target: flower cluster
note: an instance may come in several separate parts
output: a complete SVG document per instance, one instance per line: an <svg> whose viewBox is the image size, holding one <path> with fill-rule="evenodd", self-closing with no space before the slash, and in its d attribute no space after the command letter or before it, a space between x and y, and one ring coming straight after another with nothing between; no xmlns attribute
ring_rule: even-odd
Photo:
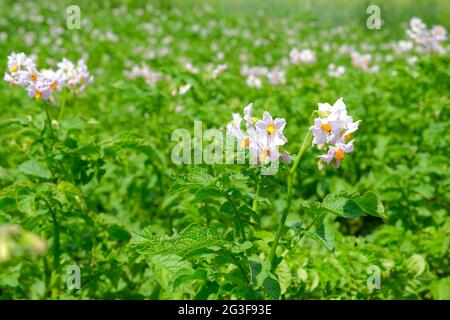
<svg viewBox="0 0 450 320"><path fill-rule="evenodd" d="M291 63L296 65L301 63L310 64L316 62L316 56L314 52L312 50L308 49L304 49L300 51L298 49L294 48L290 51L289 57L290 56Z"/></svg>
<svg viewBox="0 0 450 320"><path fill-rule="evenodd" d="M352 64L355 67L365 72L372 73L378 72L379 70L379 66L375 65L369 67L369 65L372 59L372 55L370 54L359 54L361 53L355 51L351 54Z"/></svg>
<svg viewBox="0 0 450 320"><path fill-rule="evenodd" d="M8 58L8 72L5 73L4 80L14 86L19 86L23 88L27 91L29 96L38 100L48 100L54 92L58 91L65 87L72 89L78 87L80 91L84 89L86 85L92 82L93 78L90 74L86 65L82 59L75 65L70 61L66 59L57 64L58 68L56 71L52 70L43 70L39 71L36 67L34 60L23 53L12 53Z"/></svg>
<svg viewBox="0 0 450 320"><path fill-rule="evenodd" d="M234 113L232 122L227 125L227 133L237 139L240 148L249 150L251 158L255 160L257 164L262 164L275 163L281 156L284 161L289 162L291 157L284 151L280 152L280 146L282 146L288 141L283 133L286 124L286 120L282 118L273 119L269 112L265 111L261 120L252 115L253 104L251 102L244 110L244 117L242 118L240 114ZM241 123L244 119L246 130L241 130Z"/></svg>
<svg viewBox="0 0 450 320"><path fill-rule="evenodd" d="M328 74L330 77L337 78L341 77L345 72L345 67L341 65L337 66L334 64L332 63L328 65Z"/></svg>
<svg viewBox="0 0 450 320"><path fill-rule="evenodd" d="M281 85L286 83L285 72L281 69L276 67L272 69L265 67L257 66L251 67L244 65L241 69L241 75L246 76L246 82L247 86L256 88L260 88L263 86L262 77L266 77L270 85Z"/></svg>
<svg viewBox="0 0 450 320"><path fill-rule="evenodd" d="M163 76L162 73L155 71L151 70L147 65L143 64L139 66L138 65L134 65L131 70L132 71L125 71L124 74L127 78L132 79L138 78L139 77L143 78L146 83L150 86L154 86L161 80Z"/></svg>
<svg viewBox="0 0 450 320"><path fill-rule="evenodd" d="M313 135L313 145L317 145L319 149L323 149L328 148L327 152L323 155L320 156L319 167L323 166L325 162L327 164L332 163L335 167L339 167L340 163L344 158L346 153L349 153L353 151L353 141L351 135L358 129L359 121L354 122L351 116L347 115L347 110L342 98L339 98L332 107L329 103L319 103L318 113L319 117L314 120L314 125L310 127L310 129Z"/></svg>
<svg viewBox="0 0 450 320"><path fill-rule="evenodd" d="M432 29L428 30L425 23L419 18L413 17L410 22L409 27L406 32L410 39L423 51L444 53L445 49L443 48L442 43L446 40L447 36L447 31L443 26L439 25L435 25Z"/></svg>

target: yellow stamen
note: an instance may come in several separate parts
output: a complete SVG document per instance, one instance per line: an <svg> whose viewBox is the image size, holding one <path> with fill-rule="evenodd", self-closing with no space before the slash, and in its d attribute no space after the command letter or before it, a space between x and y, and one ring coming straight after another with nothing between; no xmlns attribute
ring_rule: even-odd
<svg viewBox="0 0 450 320"><path fill-rule="evenodd" d="M272 124L271 124L267 127L267 131L270 135L272 134L276 131L276 127Z"/></svg>
<svg viewBox="0 0 450 320"><path fill-rule="evenodd" d="M329 123L325 123L327 124L322 124L321 127L322 130L328 132L332 131L331 130L331 127Z"/></svg>
<svg viewBox="0 0 450 320"><path fill-rule="evenodd" d="M17 72L18 70L18 66L15 65L11 67L11 72Z"/></svg>
<svg viewBox="0 0 450 320"><path fill-rule="evenodd" d="M249 140L250 139L246 138L242 140L241 144L241 148L248 148L249 146Z"/></svg>
<svg viewBox="0 0 450 320"><path fill-rule="evenodd" d="M335 153L335 158L340 161L344 159L344 153L342 149L338 149Z"/></svg>
<svg viewBox="0 0 450 320"><path fill-rule="evenodd" d="M86 81L83 77L80 77L80 84L84 84Z"/></svg>
<svg viewBox="0 0 450 320"><path fill-rule="evenodd" d="M351 137L350 134L348 134L344 136L344 138L346 142L350 141Z"/></svg>
<svg viewBox="0 0 450 320"><path fill-rule="evenodd" d="M261 153L261 158L265 159L269 157L270 155L270 150L266 149L264 150L262 150Z"/></svg>
<svg viewBox="0 0 450 320"><path fill-rule="evenodd" d="M35 73L31 73L30 78L32 81L36 81L37 79L37 74Z"/></svg>
<svg viewBox="0 0 450 320"><path fill-rule="evenodd" d="M37 101L39 101L41 99L42 95L42 93L40 91L36 91L34 97L36 100Z"/></svg>
<svg viewBox="0 0 450 320"><path fill-rule="evenodd" d="M53 82L51 85L51 89L54 90L58 89L57 88L57 86L56 82Z"/></svg>

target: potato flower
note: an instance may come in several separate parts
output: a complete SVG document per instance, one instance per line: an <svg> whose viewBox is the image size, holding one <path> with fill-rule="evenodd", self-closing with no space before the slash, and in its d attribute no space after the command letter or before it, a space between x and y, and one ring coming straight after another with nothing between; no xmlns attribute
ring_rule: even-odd
<svg viewBox="0 0 450 320"><path fill-rule="evenodd" d="M252 158L259 164L275 163L281 157L283 160L290 161L290 157L284 151L280 152L280 147L284 145L287 141L286 137L284 136L283 131L286 125L286 120L282 118L277 118L273 119L269 112L264 112L262 119L255 118L252 114L253 104L249 104L244 110L244 119L237 113L233 113L233 120L227 126L227 133L236 138L241 149L248 149ZM243 120L246 122L246 130L244 131L240 128Z"/></svg>
<svg viewBox="0 0 450 320"><path fill-rule="evenodd" d="M42 100L47 100L51 98L53 93L59 91L65 87L73 88L77 85L80 91L84 89L86 85L92 82L93 78L90 74L84 60L79 60L76 66L70 61L66 59L59 63L57 71L51 70L45 70L39 71L36 67L34 61L23 53L12 53L8 58L8 72L5 73L4 80L14 86L18 86L24 88L27 92L29 96L37 101Z"/></svg>
<svg viewBox="0 0 450 320"><path fill-rule="evenodd" d="M329 103L319 103L319 107L317 112L319 116L314 120L314 124L309 128L313 136L313 145L317 145L319 149L328 149L326 154L320 156L319 166L321 166L325 163L332 163L335 167L339 167L340 163L344 158L345 154L353 151L353 145L352 134L358 129L360 121L353 121L353 118L347 114L347 110L342 98L339 98L332 107Z"/></svg>

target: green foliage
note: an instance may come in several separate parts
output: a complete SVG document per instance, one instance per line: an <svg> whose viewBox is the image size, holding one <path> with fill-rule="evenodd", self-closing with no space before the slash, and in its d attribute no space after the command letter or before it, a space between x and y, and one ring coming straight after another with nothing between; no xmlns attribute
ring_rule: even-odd
<svg viewBox="0 0 450 320"><path fill-rule="evenodd" d="M148 3L79 1L84 23L81 29L66 31L64 4L8 1L2 2L0 42L1 66L6 67L6 58L12 51L32 54L49 66L66 56L74 61L88 54L87 63L96 80L82 92L56 95L55 103L37 103L2 80L0 84L2 115L0 122L0 299L450 299L450 242L448 146L450 55L392 51L392 45L405 38L404 25L413 16L422 16L429 27L438 23L450 29L448 5L442 0L431 4L403 1L382 5L383 29L367 30L366 6L355 1L297 3L292 1L201 1L152 1ZM317 170L318 151L307 148L292 180L292 203L286 212L288 189L286 183L292 165L281 164L277 175L264 176L256 166L209 164L176 165L171 161L172 133L181 127L193 134L193 122L201 119L203 131L215 127L224 131L233 111L241 113L243 107L252 101L258 114L265 110L286 119L287 151L295 156L318 102L332 102L342 95L355 120L363 120L355 137L355 151L345 157L339 169ZM275 87L264 78L262 88L249 88L241 71L243 65L285 69L286 83ZM366 73L353 67L345 48L373 54L372 64L380 65L379 73ZM133 65L145 64L164 75L155 85L124 77ZM284 63L293 47L313 49L317 55L317 63L294 65ZM81 289L69 290L66 285L68 267L81 267ZM328 63L345 66L346 72L339 79L327 76ZM376 269L380 272L381 288L371 290L366 283ZM222 63L229 68L214 79L213 68ZM174 94L179 87L188 83L193 87L185 95ZM281 235L273 259L269 259L278 229ZM187 61L200 70L197 74L186 70ZM280 219L286 214L286 222L280 227ZM46 108L52 121L48 123Z"/></svg>

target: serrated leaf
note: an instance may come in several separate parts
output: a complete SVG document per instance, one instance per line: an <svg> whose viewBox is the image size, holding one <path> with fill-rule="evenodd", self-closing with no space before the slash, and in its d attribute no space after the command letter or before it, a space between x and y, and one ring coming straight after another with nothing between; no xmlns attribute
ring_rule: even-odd
<svg viewBox="0 0 450 320"><path fill-rule="evenodd" d="M325 248L331 252L334 252L335 248L334 235L333 227L328 223L324 221L322 221L319 226L316 232L307 232L305 233L308 237L318 241L323 245L325 246Z"/></svg>
<svg viewBox="0 0 450 320"><path fill-rule="evenodd" d="M337 215L347 218L357 218L364 215L370 215L385 218L384 209L375 194L371 192L367 192L363 195L343 193L335 194L333 193L326 196L322 202L321 207Z"/></svg>
<svg viewBox="0 0 450 320"><path fill-rule="evenodd" d="M170 293L172 293L175 287L175 283L176 279L185 276L193 275L194 271L191 265L188 261L183 260L182 257L175 255L154 255L147 258L147 262L153 269L155 278L162 287ZM178 285L182 283L181 281Z"/></svg>
<svg viewBox="0 0 450 320"><path fill-rule="evenodd" d="M270 262L266 260L264 260L264 261L254 257L252 257L247 260L249 260L250 270L251 272L252 282L256 288L260 287L268 276L270 272L271 266Z"/></svg>
<svg viewBox="0 0 450 320"><path fill-rule="evenodd" d="M273 300L277 300L279 299L281 294L281 290L280 285L278 280L273 274L269 274L269 276L264 280L263 284L265 291L268 295L269 299Z"/></svg>
<svg viewBox="0 0 450 320"><path fill-rule="evenodd" d="M279 281L281 292L281 294L287 293L286 292L290 285L292 281L292 275L287 262L285 261L287 260L282 260L275 270L275 274L276 274Z"/></svg>
<svg viewBox="0 0 450 320"><path fill-rule="evenodd" d="M36 160L30 160L23 162L19 167L19 171L24 174L27 175L46 179L50 179L51 177L51 172L45 164L40 162Z"/></svg>
<svg viewBox="0 0 450 320"><path fill-rule="evenodd" d="M217 228L211 227L203 227L193 224L188 227L177 235L171 237L163 235L154 235L149 229L145 229L140 232L133 234L130 244L132 248L133 248L140 253L148 256L164 254L173 254L181 256L185 256L195 250L206 247L215 246L220 246L226 242L220 234Z"/></svg>

